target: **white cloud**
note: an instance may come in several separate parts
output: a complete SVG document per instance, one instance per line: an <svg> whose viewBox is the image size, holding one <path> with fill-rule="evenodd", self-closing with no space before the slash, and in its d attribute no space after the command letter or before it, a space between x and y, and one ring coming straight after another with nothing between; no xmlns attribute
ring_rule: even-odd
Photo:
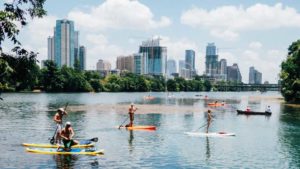
<svg viewBox="0 0 300 169"><path fill-rule="evenodd" d="M123 29L142 30L146 30L164 27L171 25L171 20L165 16L161 16L159 20L154 20L154 16L150 9L145 5L138 1L126 0L107 0L98 6L92 7L86 12L79 9L71 11L68 15L68 18L75 21L78 26L82 29L93 31L99 31L113 28L114 29Z"/></svg>
<svg viewBox="0 0 300 169"><path fill-rule="evenodd" d="M116 57L122 55L129 55L133 53L132 51L127 51L116 45L111 44L103 34L88 34L84 40L86 42L87 50L87 69L91 69L95 70L96 68L96 64L100 58L101 59L106 60L110 62L112 66L112 68L115 68L116 61Z"/></svg>
<svg viewBox="0 0 300 169"><path fill-rule="evenodd" d="M286 27L300 27L300 15L297 10L291 7L285 6L280 3L278 3L273 6L258 3L245 9L243 6L226 6L218 7L214 9L210 10L194 7L193 8L183 12L181 19L181 23L188 25L195 28L206 28L211 29L211 35L220 38L224 38L228 40L233 40L237 38L240 32L244 31L261 30L266 30L279 28Z"/></svg>
<svg viewBox="0 0 300 169"><path fill-rule="evenodd" d="M263 46L262 43L255 41L256 42L252 42L249 44L249 48L253 49L256 50L254 49L259 49Z"/></svg>

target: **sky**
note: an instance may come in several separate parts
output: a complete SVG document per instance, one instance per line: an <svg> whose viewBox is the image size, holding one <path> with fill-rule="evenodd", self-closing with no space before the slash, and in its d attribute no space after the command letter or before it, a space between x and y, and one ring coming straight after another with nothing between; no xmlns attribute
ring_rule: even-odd
<svg viewBox="0 0 300 169"><path fill-rule="evenodd" d="M237 63L240 69L243 82L248 83L249 77L249 67L254 66L256 70L262 72L262 80L277 84L281 62L286 58L288 45L300 38L300 2L293 0L278 1L272 0L257 1L242 0L238 1L234 0L145 0L65 0L61 1L53 0L47 0L45 4L47 15L41 19L35 19L22 29L19 35L22 45L26 48L38 52L38 60L47 60L47 36L53 36L53 31L56 19L69 19L75 21L75 29L80 32L79 43L87 48L87 70L96 69L96 64L99 59L108 60L115 69L117 56L131 55L138 52L139 45L144 41L154 37L161 37L161 46L166 46L168 59L183 60L185 56L185 50L191 49L196 51L196 69L201 75L205 68L205 50L207 43L214 42L218 50L219 59L227 59L228 66ZM11 43L7 42L3 46L3 50L10 51Z"/></svg>

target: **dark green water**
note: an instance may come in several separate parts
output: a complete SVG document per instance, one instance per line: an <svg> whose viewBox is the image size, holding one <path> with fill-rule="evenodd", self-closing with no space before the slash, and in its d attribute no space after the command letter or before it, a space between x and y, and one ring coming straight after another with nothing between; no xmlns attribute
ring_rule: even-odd
<svg viewBox="0 0 300 169"><path fill-rule="evenodd" d="M300 108L287 106L275 99L269 99L275 96L279 96L279 93L269 92L263 94L242 92L238 93L174 93L174 97L168 98L165 93L151 93L157 99L150 101L143 100L143 96L149 93L101 93L95 94L91 93L79 94L3 94L4 101L0 101L0 142L0 150L0 168L300 168ZM21 143L25 142L36 143L48 143L47 139L53 135L55 128L52 118L55 112L49 111L64 105L67 101L71 106L82 105L89 105L89 110L78 112L70 112L66 120L71 121L76 134L76 138L86 138L99 137L100 141L95 145L99 149L105 149L105 154L101 156L92 156L74 155L70 156L52 155L43 155L27 153ZM147 125L157 125L157 131L152 132L119 130L115 128L127 117L127 109L123 113L117 112L113 109L103 110L94 109L92 105L101 104L128 104L132 102L154 106L158 104L167 105L173 105L174 107L187 106L199 107L199 109L207 110L207 103L213 100L226 101L227 106L213 109L215 117L210 130L233 132L237 135L231 138L193 137L188 136L183 133L195 130L205 123L205 112L168 112L140 114L136 114L135 118L136 124ZM259 116L245 116L236 114L236 108L243 109L248 105L254 110L263 111L268 104L272 107L273 113L271 117ZM197 94L206 95L212 100L207 101L201 97L196 97Z"/></svg>

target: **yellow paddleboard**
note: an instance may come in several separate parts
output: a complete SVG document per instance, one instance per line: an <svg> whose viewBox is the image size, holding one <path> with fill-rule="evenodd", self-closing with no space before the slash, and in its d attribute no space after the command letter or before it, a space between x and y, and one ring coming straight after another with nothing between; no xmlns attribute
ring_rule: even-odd
<svg viewBox="0 0 300 169"><path fill-rule="evenodd" d="M65 151L62 149L57 150L57 148L26 148L27 153L28 152L40 154L53 154L70 155L74 154L87 155L97 155L104 154L104 150L103 149L99 150L91 150L87 149L73 148L69 151Z"/></svg>

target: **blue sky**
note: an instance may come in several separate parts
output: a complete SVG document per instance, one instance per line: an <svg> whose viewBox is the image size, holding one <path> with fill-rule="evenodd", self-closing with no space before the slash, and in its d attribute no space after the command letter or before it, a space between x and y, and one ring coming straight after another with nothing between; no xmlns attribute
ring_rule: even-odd
<svg viewBox="0 0 300 169"><path fill-rule="evenodd" d="M53 35L53 29L56 20L65 18L74 20L76 29L80 31L80 44L87 47L87 69L95 69L97 60L102 59L110 61L114 69L116 57L122 55L129 55L137 52L141 42L150 38L160 36L162 45L168 47L168 57L177 60L184 59L184 49L192 49L196 51L196 68L200 74L204 71L205 49L207 43L214 42L219 50L219 59L226 58L229 66L238 62L244 82L248 82L249 67L253 66L263 74L263 81L277 82L281 62L286 56L288 46L300 37L300 4L293 0L277 1L269 0L263 1L209 0L100 0L65 0L61 1L47 0L45 5L48 15L42 19L33 20L20 33L21 40L24 46L40 53L37 59L42 60L47 58L47 37ZM6 44L6 51L10 45Z"/></svg>

